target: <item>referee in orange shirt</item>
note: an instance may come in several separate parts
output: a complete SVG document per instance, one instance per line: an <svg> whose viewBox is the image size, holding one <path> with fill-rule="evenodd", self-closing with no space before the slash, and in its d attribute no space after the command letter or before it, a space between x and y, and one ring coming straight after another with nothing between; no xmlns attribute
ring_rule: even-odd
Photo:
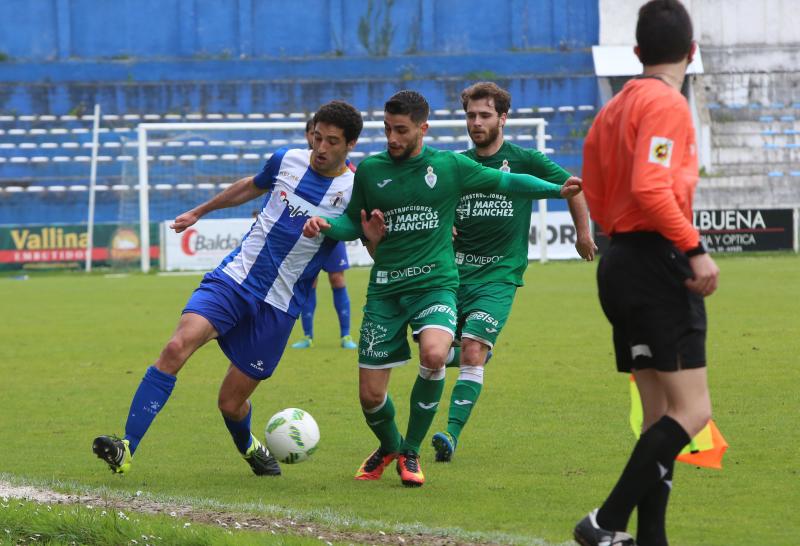
<svg viewBox="0 0 800 546"><path fill-rule="evenodd" d="M573 532L577 542L585 546L610 545L666 546L665 516L676 456L712 417L707 383L705 345L706 317L703 297L711 295L717 287L719 269L703 247L698 232L692 225L692 200L699 173L693 123L687 101L681 94L686 69L696 51L690 15L678 0L652 0L640 8L636 32L637 45L634 50L644 67L643 75L632 80L600 111L585 140L583 170L584 191L592 217L612 239L599 264L597 277L601 306L612 327L618 371L634 374L645 414L642 432L618 481L603 505L580 521ZM636 543L625 530L634 507L638 516Z"/></svg>

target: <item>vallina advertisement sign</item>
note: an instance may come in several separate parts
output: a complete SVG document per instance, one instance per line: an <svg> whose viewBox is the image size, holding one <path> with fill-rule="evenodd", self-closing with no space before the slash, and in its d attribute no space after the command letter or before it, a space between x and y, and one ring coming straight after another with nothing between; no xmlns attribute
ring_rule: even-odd
<svg viewBox="0 0 800 546"><path fill-rule="evenodd" d="M84 267L88 243L88 234L86 225L41 225L39 226L0 226L0 269L45 268L77 268ZM92 263L98 266L138 266L140 259L139 225L96 224L93 231L93 240ZM150 233L151 244L150 251L151 260L158 259L158 232L156 223L152 223Z"/></svg>

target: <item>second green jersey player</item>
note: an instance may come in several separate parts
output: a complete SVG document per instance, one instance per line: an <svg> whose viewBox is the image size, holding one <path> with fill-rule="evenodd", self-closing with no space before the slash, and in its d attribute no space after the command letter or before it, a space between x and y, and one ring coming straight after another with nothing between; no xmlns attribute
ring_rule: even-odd
<svg viewBox="0 0 800 546"><path fill-rule="evenodd" d="M400 91L385 104L384 123L388 148L386 152L365 159L357 168L352 197L342 217L334 219L315 217L307 221L305 234L312 237L324 235L340 240L352 240L365 235L372 240L374 234L362 232L359 217L367 211L384 216L385 236L376 247L359 341L359 396L365 420L380 442L380 447L367 458L356 473L356 480L375 480L380 478L386 466L395 459L402 483L407 486L421 486L425 480L419 464L419 450L432 422L444 388L444 366L456 328L456 291L460 283L452 245L452 231L457 205L461 195L476 192L498 192L518 194L531 198L568 197L580 192L580 182L562 186L525 175L510 174L484 167L462 155L423 146L423 137L427 129L428 103L421 94L411 91ZM407 363L411 355L407 334L408 327L419 344L420 362L419 373L411 393L409 421L405 437L401 436L395 421L394 405L387 391L391 368Z"/></svg>
<svg viewBox="0 0 800 546"><path fill-rule="evenodd" d="M449 357L459 369L459 376L451 394L447 430L433 434L432 441L438 462L447 462L451 460L463 429L476 405L484 383L484 364L509 316L517 288L523 285L523 276L528 266L528 246L532 201L530 197L497 193L472 192L462 196L456 212L454 249L460 280L457 296L458 326L456 337L462 346ZM462 154L482 165L503 172L529 174L559 185L576 178L538 151L525 149L504 140L503 129L511 103L510 93L491 82L479 82L462 91L462 102L466 115L469 134L475 146ZM576 248L582 259L593 260L595 248L589 226L588 211L583 194L569 198L568 204L577 232Z"/></svg>

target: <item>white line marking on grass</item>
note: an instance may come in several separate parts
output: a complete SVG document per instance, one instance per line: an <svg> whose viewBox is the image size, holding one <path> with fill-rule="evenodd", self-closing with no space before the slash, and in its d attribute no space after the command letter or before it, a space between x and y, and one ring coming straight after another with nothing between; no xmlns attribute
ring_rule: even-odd
<svg viewBox="0 0 800 546"><path fill-rule="evenodd" d="M207 499L159 497L145 493L137 495L103 488L94 490L75 484L57 483L69 490L74 489L85 492L61 493L38 484L11 483L8 479L20 482L16 477L0 473L0 497L19 498L47 504L90 504L114 509L153 514L167 514L184 518L196 523L226 527L244 526L250 531L266 532L273 527L282 529L282 533L315 537L324 536L326 542L341 542L382 546L401 543L405 546L482 546L511 544L525 546L565 546L573 542L550 543L535 537L493 532L489 533L468 531L458 528L434 528L417 523L396 524L375 520L361 520L350 515L346 518L330 509L305 511L291 510L273 505L254 503L229 505Z"/></svg>

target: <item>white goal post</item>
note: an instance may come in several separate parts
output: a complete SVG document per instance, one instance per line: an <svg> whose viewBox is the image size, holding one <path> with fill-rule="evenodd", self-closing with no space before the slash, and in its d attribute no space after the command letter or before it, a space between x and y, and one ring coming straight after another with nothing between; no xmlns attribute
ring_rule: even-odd
<svg viewBox="0 0 800 546"><path fill-rule="evenodd" d="M147 153L156 133L172 133L227 131L260 131L266 134L279 134L286 131L305 132L305 122L204 122L142 123L137 127L138 137L138 192L141 257L141 271L147 273L150 268L150 185L149 175L150 165L156 158ZM535 130L535 134L528 137L539 151L545 152L547 136L545 132L547 121L541 118L515 118L507 120L506 127L529 127ZM466 132L466 124L463 118L457 119L437 119L428 121L430 129L426 141L430 139L437 148L436 131L449 128L463 130L463 136L458 139L467 148L471 146L471 141ZM539 234L546 234L546 224L547 204L546 200L539 200ZM547 237L539 236L540 261L547 261ZM364 130L383 130L383 121L364 121ZM276 141L274 146L267 144L264 151L270 152L286 144L287 140L283 139L280 145ZM385 150L385 143L381 143L377 151ZM377 143L377 139L369 139ZM449 142L453 142L451 136Z"/></svg>

